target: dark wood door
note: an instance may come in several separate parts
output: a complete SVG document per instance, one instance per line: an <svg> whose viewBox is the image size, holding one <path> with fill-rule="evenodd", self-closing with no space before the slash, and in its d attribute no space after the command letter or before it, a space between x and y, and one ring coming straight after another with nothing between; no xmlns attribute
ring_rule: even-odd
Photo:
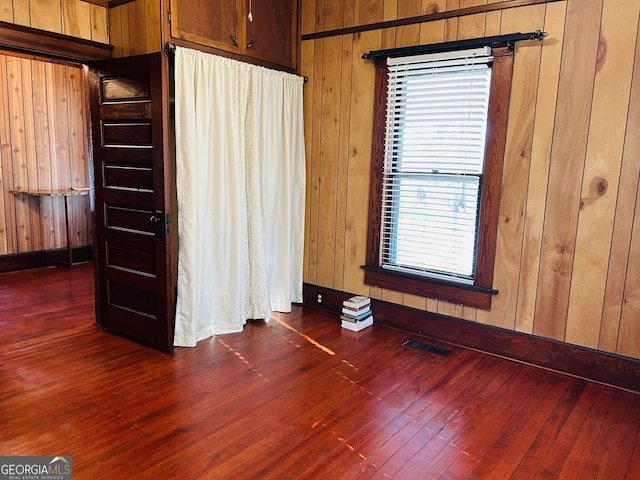
<svg viewBox="0 0 640 480"><path fill-rule="evenodd" d="M95 171L95 202L97 263L96 268L96 311L98 323L104 328L160 350L169 350L172 344L174 315L170 223L170 183L169 139L168 60L162 53L100 61L90 66L89 81L92 128L93 160Z"/></svg>

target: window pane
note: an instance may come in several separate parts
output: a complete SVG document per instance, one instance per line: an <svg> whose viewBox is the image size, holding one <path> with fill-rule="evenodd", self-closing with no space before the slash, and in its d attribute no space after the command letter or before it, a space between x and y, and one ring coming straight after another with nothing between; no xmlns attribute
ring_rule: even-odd
<svg viewBox="0 0 640 480"><path fill-rule="evenodd" d="M476 226L478 207L480 179L475 176L451 176L429 175L400 177L397 183L398 187L392 195L396 197L387 201L390 206L384 243L387 247L383 253L383 266L394 266L472 278L476 240Z"/></svg>
<svg viewBox="0 0 640 480"><path fill-rule="evenodd" d="M477 68L471 71L421 73L417 78L408 77L396 78L396 85L390 85L390 92L387 128L387 156L402 162L403 168L412 168L430 171L469 173L481 174L484 161L487 112L490 83L490 68L485 64L481 70ZM438 82L431 81L431 77L439 78Z"/></svg>

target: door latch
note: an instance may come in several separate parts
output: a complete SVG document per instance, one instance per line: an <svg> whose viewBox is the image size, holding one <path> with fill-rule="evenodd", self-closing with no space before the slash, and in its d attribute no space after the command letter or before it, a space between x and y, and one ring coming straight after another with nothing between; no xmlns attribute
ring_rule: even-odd
<svg viewBox="0 0 640 480"><path fill-rule="evenodd" d="M169 235L170 231L169 226L171 222L171 217L168 213L163 216L162 212L157 212L150 217L150 222L153 227L154 232L156 237L160 238L166 235Z"/></svg>

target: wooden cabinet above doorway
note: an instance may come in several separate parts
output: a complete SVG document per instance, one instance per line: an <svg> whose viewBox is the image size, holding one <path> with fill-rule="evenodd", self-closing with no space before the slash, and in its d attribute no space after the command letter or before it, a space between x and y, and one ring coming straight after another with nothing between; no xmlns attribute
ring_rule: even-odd
<svg viewBox="0 0 640 480"><path fill-rule="evenodd" d="M297 52L296 44L297 34L297 0L207 0L171 0L170 21L170 36L175 39L183 39L198 44L223 50L295 69Z"/></svg>

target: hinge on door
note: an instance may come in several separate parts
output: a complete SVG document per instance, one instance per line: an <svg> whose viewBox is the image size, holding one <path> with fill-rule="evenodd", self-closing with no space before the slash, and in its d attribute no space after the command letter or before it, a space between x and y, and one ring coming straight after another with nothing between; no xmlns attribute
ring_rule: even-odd
<svg viewBox="0 0 640 480"><path fill-rule="evenodd" d="M171 13L169 10L167 13L167 19L170 24L171 22Z"/></svg>

